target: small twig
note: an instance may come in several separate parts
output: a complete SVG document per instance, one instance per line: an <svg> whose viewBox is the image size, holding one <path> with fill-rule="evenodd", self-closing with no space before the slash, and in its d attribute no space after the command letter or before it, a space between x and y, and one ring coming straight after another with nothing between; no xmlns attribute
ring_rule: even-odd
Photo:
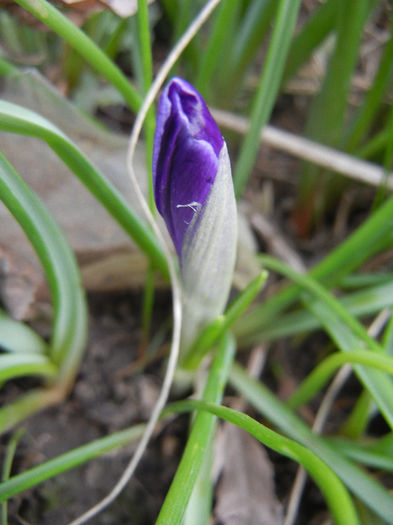
<svg viewBox="0 0 393 525"><path fill-rule="evenodd" d="M171 250L162 234L156 221L152 214L143 194L134 171L133 162L134 155L139 136L148 110L153 103L169 72L185 48L221 0L210 0L194 20L173 49L162 66L155 80L147 93L136 119L130 138L127 159L128 174L146 217L161 244L167 258L171 280L173 299L173 331L168 363L160 393L148 422L144 433L138 445L134 454L119 480L108 495L88 511L68 525L81 525L96 515L113 502L130 480L143 454L152 435L160 414L167 400L175 371L179 352L182 313L181 304L181 288Z"/></svg>
<svg viewBox="0 0 393 525"><path fill-rule="evenodd" d="M312 429L317 434L321 434L335 399L352 372L352 366L348 364L342 367L336 375L324 396L316 415ZM287 509L285 520L283 525L293 525L296 519L298 509L307 477L307 473L303 467L298 467L294 483L292 487ZM371 337L376 337L390 317L391 313L389 309L384 309L378 315L369 327L367 331Z"/></svg>
<svg viewBox="0 0 393 525"><path fill-rule="evenodd" d="M368 162L305 138L269 125L268 125L261 131L261 141L273 147L295 156L296 157L310 161L318 165L346 176L352 179L377 187L383 184L388 190L393 190L393 173L387 173L381 166ZM242 134L247 132L249 125L248 119L229 112L214 109L213 114L219 125Z"/></svg>

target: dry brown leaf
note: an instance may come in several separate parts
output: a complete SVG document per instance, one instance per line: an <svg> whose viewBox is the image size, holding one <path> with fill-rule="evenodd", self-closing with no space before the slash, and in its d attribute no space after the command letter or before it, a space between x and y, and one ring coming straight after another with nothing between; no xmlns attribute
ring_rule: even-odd
<svg viewBox="0 0 393 525"><path fill-rule="evenodd" d="M283 525L282 507L274 492L273 471L269 458L261 445L245 431L233 425L225 424L221 432L218 436L215 457L222 464L219 483L216 494L215 518L217 522L223 525Z"/></svg>

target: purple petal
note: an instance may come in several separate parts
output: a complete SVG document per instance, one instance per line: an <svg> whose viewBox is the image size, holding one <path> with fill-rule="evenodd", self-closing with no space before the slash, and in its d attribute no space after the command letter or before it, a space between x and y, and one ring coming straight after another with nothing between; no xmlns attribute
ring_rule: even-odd
<svg viewBox="0 0 393 525"><path fill-rule="evenodd" d="M180 257L185 234L195 214L200 211L209 195L217 174L218 158L224 143L222 136L201 95L187 82L175 76L162 93L159 103L153 155L153 180L156 204L159 211L164 218L177 251Z"/></svg>

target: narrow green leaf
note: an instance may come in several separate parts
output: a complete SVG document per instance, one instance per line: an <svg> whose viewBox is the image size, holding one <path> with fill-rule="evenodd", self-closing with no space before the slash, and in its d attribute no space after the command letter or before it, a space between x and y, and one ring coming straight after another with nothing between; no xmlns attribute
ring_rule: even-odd
<svg viewBox="0 0 393 525"><path fill-rule="evenodd" d="M336 448L339 453L343 454L352 460L362 464L377 469L381 469L387 472L393 473L393 459L391 454L383 454L382 452L378 452L354 442L340 438L329 438L329 444Z"/></svg>
<svg viewBox="0 0 393 525"><path fill-rule="evenodd" d="M214 101L222 108L231 108L243 82L245 73L269 32L271 28L273 19L277 8L277 2L273 0L261 0L247 3L243 6L238 0L231 0L236 9L233 12L226 29L226 38L221 49L220 60L215 71L214 80L211 87L214 93ZM228 71L230 71L232 81L228 83ZM227 4L228 0L222 3Z"/></svg>
<svg viewBox="0 0 393 525"><path fill-rule="evenodd" d="M287 402L291 408L297 408L308 401L318 392L322 389L337 369L347 363L354 364L360 364L386 372L393 376L393 358L373 352L361 350L357 350L349 354L342 354L336 353L328 357L315 367L312 371L288 399Z"/></svg>
<svg viewBox="0 0 393 525"><path fill-rule="evenodd" d="M235 192L238 197L242 194L250 174L258 150L260 146L260 132L269 119L280 84L283 70L292 37L292 33L300 5L300 0L279 0L276 19L274 23L272 36L263 69L258 89L253 102L251 113L250 126L242 144L236 165L234 175Z"/></svg>
<svg viewBox="0 0 393 525"><path fill-rule="evenodd" d="M63 400L64 396L64 390L56 387L52 388L42 388L29 391L27 394L23 394L15 400L0 408L0 434L6 432L25 419L32 416L34 413L54 405Z"/></svg>
<svg viewBox="0 0 393 525"><path fill-rule="evenodd" d="M393 430L393 383L390 377L380 371L372 369L366 369L360 366L355 366L354 369L357 375L374 400L380 411L389 425ZM350 331L345 323L331 315L331 311L324 302L319 301L317 302L307 302L307 307L317 316L332 339L343 352L355 352L359 345L359 340Z"/></svg>
<svg viewBox="0 0 393 525"><path fill-rule="evenodd" d="M358 318L369 316L377 313L383 309L393 306L393 280L383 285L372 286L368 288L342 296L340 298L340 302L351 315ZM263 327L259 337L263 337L263 341L273 341L281 338L313 331L322 327L319 320L306 310L302 309L277 317L277 322ZM252 332L249 336L245 333L241 339L242 343L247 344L251 344L257 338Z"/></svg>
<svg viewBox="0 0 393 525"><path fill-rule="evenodd" d="M153 77L153 62L150 38L150 33L149 18L147 0L138 0L138 27L141 55L141 59L143 78L143 94L147 93L152 83ZM150 210L155 214L155 205L152 175L152 161L155 126L155 113L153 105L149 110L146 116L145 123L146 162L148 174L148 199Z"/></svg>
<svg viewBox="0 0 393 525"><path fill-rule="evenodd" d="M230 376L230 382L235 389L244 396L246 400L264 416L289 437L301 443L320 457L341 479L350 490L379 516L391 523L393 512L393 496L362 469L358 468L353 462L341 454L321 437L314 434L310 428L288 407L280 401L262 384L251 378L247 372L238 365L233 365Z"/></svg>
<svg viewBox="0 0 393 525"><path fill-rule="evenodd" d="M262 254L259 258L262 264L268 268L278 272L294 281L304 289L312 294L319 299L326 305L327 309L335 315L357 336L371 349L382 352L382 347L368 334L366 330L357 319L353 317L333 295L315 280L312 276L305 274L300 274L292 269L284 263L273 257Z"/></svg>
<svg viewBox="0 0 393 525"><path fill-rule="evenodd" d="M362 343L366 345L375 352L383 352L381 345L368 335L364 327L346 311L339 301L313 279L309 276L299 274L272 257L264 256L260 258L266 267L280 272L293 280L319 300L316 301L304 296L303 300L312 313L316 316L332 339L343 352L355 352ZM389 425L393 428L393 383L389 377L379 371L362 367L354 366L355 371L362 383L370 393Z"/></svg>
<svg viewBox="0 0 393 525"><path fill-rule="evenodd" d="M210 36L208 44L203 54L197 77L195 82L195 86L202 94L206 98L214 87L213 84L214 73L219 65L219 61L224 48L223 45L228 37L228 30L234 17L238 12L241 4L236 0L227 0L220 5Z"/></svg>
<svg viewBox="0 0 393 525"><path fill-rule="evenodd" d="M339 4L342 0L329 0L325 2L309 17L300 31L294 38L290 49L283 77L284 86L288 81L306 61L314 50L319 46L332 30L334 27L337 11Z"/></svg>
<svg viewBox="0 0 393 525"><path fill-rule="evenodd" d="M336 285L343 277L358 268L373 255L385 248L388 244L392 244L391 236L393 229L393 197L390 197L386 202L370 215L368 219L351 235L311 270L309 274L316 280L327 284L330 288ZM245 315L235 327L235 336L242 339L246 336L248 341L260 339L266 326L276 321L280 313L290 306L299 298L300 288L292 285L280 292L260 306Z"/></svg>
<svg viewBox="0 0 393 525"><path fill-rule="evenodd" d="M382 285L386 284L393 283L393 274L386 272L378 272L374 273L360 273L348 275L341 279L339 284L340 288L345 290L363 288L381 284Z"/></svg>
<svg viewBox="0 0 393 525"><path fill-rule="evenodd" d="M234 300L227 309L225 313L214 320L205 327L200 333L192 345L185 358L182 366L187 369L196 369L205 355L209 352L215 343L233 324L243 311L245 311L255 298L260 291L268 276L267 271L262 271Z"/></svg>
<svg viewBox="0 0 393 525"><path fill-rule="evenodd" d="M80 29L68 18L60 13L55 7L45 0L14 0L21 6L27 10L61 37L73 48L96 70L108 80L123 95L124 99L133 111L137 112L141 104L141 98L130 82L110 58Z"/></svg>
<svg viewBox="0 0 393 525"><path fill-rule="evenodd" d="M7 446L3 463L2 476L1 481L4 482L8 480L11 473L12 465L18 443L21 437L24 432L24 429L19 429L14 433L9 442ZM8 513L7 502L3 502L1 507L1 519L2 525L8 525Z"/></svg>
<svg viewBox="0 0 393 525"><path fill-rule="evenodd" d="M0 55L0 76L6 76L18 70L17 69L13 64L12 64L2 57Z"/></svg>
<svg viewBox="0 0 393 525"><path fill-rule="evenodd" d="M71 383L77 370L85 346L87 326L87 314L84 294L81 285L78 267L74 256L63 234L38 197L25 183L4 156L0 153L0 198L21 226L34 248L44 269L53 298L54 314L53 329L50 348L50 356L54 363L60 367L60 378L67 386Z"/></svg>
<svg viewBox="0 0 393 525"><path fill-rule="evenodd" d="M58 128L36 113L20 106L4 101L0 101L0 130L25 135L33 136L45 140L60 158L80 180L95 197L100 201L119 224L134 240L138 245L151 259L164 276L168 275L166 259L152 232L132 210L124 198L118 191L88 160L82 153Z"/></svg>
<svg viewBox="0 0 393 525"><path fill-rule="evenodd" d="M10 317L7 313L0 308L0 348L8 352L40 354L47 354L48 346L42 338L28 326L21 322L16 321Z"/></svg>
<svg viewBox="0 0 393 525"><path fill-rule="evenodd" d="M226 407L207 402L191 400L177 403L170 405L171 411L180 411L197 409L209 412L243 429L271 449L299 463L306 469L325 497L337 525L360 525L353 503L344 485L329 467L312 451L296 442L281 435L258 422L246 414L237 411ZM174 520L166 523L179 523Z"/></svg>
<svg viewBox="0 0 393 525"><path fill-rule="evenodd" d="M306 135L316 141L326 145L335 145L342 135L352 75L357 61L359 47L363 28L369 12L369 0L348 0L339 3L337 12L336 29L336 41L334 51L320 91L313 100L306 124ZM323 180L318 166L308 163L304 163L297 198L296 212L298 227L304 234L309 231L312 221L323 212L327 205L331 190L335 190L337 185L327 188L328 180L326 173Z"/></svg>
<svg viewBox="0 0 393 525"><path fill-rule="evenodd" d="M0 502L3 502L21 492L33 487L66 471L81 465L108 452L137 440L143 433L145 425L141 424L96 440L76 448L29 470L25 472L12 477L7 481L0 484Z"/></svg>
<svg viewBox="0 0 393 525"><path fill-rule="evenodd" d="M196 480L204 459L207 448L212 438L215 427L215 418L208 414L201 412L196 416L180 463L156 521L156 525L176 525L181 523ZM220 402L225 388L230 367L233 361L235 346L233 338L225 333L210 369L203 395L203 401Z"/></svg>
<svg viewBox="0 0 393 525"><path fill-rule="evenodd" d="M55 379L58 373L58 369L46 356L37 354L27 353L14 353L12 354L0 354L0 384L11 379L24 376L40 376L49 379Z"/></svg>
<svg viewBox="0 0 393 525"><path fill-rule="evenodd" d="M353 152L360 142L365 136L369 129L380 107L387 90L391 84L393 77L393 64L392 60L393 52L393 37L392 33L384 48L376 74L371 87L366 93L365 97L354 117L349 128L346 133L341 146L348 151Z"/></svg>

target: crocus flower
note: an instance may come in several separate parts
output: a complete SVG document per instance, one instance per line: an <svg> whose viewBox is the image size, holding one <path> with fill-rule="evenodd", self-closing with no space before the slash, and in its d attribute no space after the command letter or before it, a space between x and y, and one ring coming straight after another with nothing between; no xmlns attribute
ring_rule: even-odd
<svg viewBox="0 0 393 525"><path fill-rule="evenodd" d="M153 177L156 205L166 224L179 257L183 291L183 346L187 346L201 327L221 313L227 300L231 284L235 260L237 235L237 214L229 158L225 142L201 95L189 83L175 76L168 84L162 94L159 103L153 155Z"/></svg>

